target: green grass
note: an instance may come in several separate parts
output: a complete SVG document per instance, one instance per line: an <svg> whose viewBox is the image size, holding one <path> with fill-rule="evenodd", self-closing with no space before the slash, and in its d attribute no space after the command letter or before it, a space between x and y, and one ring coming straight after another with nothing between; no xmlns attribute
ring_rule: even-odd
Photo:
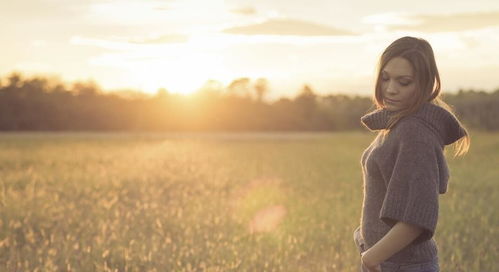
<svg viewBox="0 0 499 272"><path fill-rule="evenodd" d="M221 135L109 134L75 133L66 134L42 133L0 133L0 271L358 271L359 258L352 237L354 229L358 226L362 202L362 179L359 161L361 154L375 135L367 133L350 132L346 133L318 133ZM497 210L499 203L499 133L472 133L472 146L469 154L462 158L454 159L448 154L451 177L448 192L440 197L440 215L436 234L442 271L498 271L499 218ZM267 222L267 229L259 229L258 223Z"/></svg>

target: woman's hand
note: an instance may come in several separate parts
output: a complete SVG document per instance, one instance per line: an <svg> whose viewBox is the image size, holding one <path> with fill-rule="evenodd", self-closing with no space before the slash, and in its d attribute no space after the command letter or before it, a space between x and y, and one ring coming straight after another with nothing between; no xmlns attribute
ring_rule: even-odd
<svg viewBox="0 0 499 272"><path fill-rule="evenodd" d="M390 230L386 235L373 246L361 254L362 267L364 265L368 272L375 271L381 271L380 264L392 256L392 255L401 250L408 245L422 233L423 228L415 225L400 221L398 221Z"/></svg>
<svg viewBox="0 0 499 272"><path fill-rule="evenodd" d="M361 254L361 262L364 270L365 268L366 272L381 272L381 268L379 263L375 262L374 262L369 258L369 254L365 254L368 252L366 251Z"/></svg>

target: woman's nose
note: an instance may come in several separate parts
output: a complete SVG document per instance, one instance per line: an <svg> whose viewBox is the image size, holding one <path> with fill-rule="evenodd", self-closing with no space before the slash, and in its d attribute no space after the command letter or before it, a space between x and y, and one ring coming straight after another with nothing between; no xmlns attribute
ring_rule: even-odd
<svg viewBox="0 0 499 272"><path fill-rule="evenodd" d="M396 94L398 91L395 85L396 85L395 82L391 81L390 80L387 84L386 88L386 92L392 94Z"/></svg>

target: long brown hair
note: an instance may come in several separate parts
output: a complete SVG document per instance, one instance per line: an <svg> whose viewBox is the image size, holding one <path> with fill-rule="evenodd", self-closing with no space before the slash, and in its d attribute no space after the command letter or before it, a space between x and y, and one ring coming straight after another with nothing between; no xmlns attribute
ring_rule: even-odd
<svg viewBox="0 0 499 272"><path fill-rule="evenodd" d="M401 57L410 62L415 74L415 81L417 92L416 91L412 100L411 98L412 103L406 108L396 112L391 116L386 133L402 118L415 112L426 102L430 102L442 107L455 116L455 114L451 107L440 98L441 84L440 78L433 51L431 46L425 39L406 36L398 39L393 42L385 49L380 58L378 63L374 98L374 102L379 110L384 107L381 83L382 71L388 62L395 57ZM468 132L456 117L465 131L465 136L455 142L455 156L459 156L464 154L469 150L470 142L470 137Z"/></svg>

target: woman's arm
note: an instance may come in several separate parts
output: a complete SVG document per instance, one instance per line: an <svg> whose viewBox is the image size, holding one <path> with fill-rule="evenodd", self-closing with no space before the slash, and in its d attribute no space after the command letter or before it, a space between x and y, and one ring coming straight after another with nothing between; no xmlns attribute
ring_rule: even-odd
<svg viewBox="0 0 499 272"><path fill-rule="evenodd" d="M408 245L414 240L422 233L423 229L417 226L407 223L400 221L398 221L384 237L377 242L377 243L362 254L362 260L366 266L371 267L375 267Z"/></svg>

